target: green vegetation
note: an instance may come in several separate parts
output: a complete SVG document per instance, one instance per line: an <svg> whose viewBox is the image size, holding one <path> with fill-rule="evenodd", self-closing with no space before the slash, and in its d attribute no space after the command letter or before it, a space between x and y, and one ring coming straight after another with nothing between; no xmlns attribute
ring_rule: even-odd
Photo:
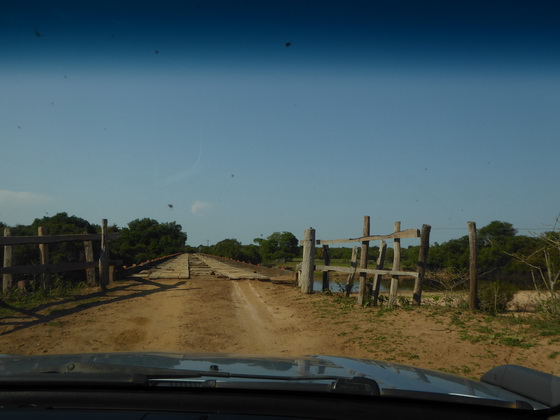
<svg viewBox="0 0 560 420"><path fill-rule="evenodd" d="M478 295L480 303L480 309L484 312L493 315L505 312L509 304L513 299L518 289L515 285L501 281L497 281L493 282L484 282L480 288Z"/></svg>
<svg viewBox="0 0 560 420"><path fill-rule="evenodd" d="M145 218L133 220L129 223L127 227L120 230L121 235L120 238L112 243L110 250L114 258L122 259L125 265L136 264L151 259L183 251L187 238L187 234L182 231L182 226L174 222L164 223L160 223L153 219Z"/></svg>
<svg viewBox="0 0 560 420"><path fill-rule="evenodd" d="M494 221L478 230L478 256L479 276L482 281L487 280L510 283L514 283L522 287L531 287L530 269L512 255L517 254L527 254L539 248L539 238L517 235L511 224L506 222ZM458 239L454 239L441 244L436 243L429 248L428 269L432 271L445 271L457 274L466 273L469 265L469 245L467 235ZM410 247L407 252L411 251Z"/></svg>
<svg viewBox="0 0 560 420"><path fill-rule="evenodd" d="M270 263L276 261L283 263L290 261L300 255L299 242L297 238L290 232L275 232L265 239L259 238L254 239L254 242L258 244L258 248L262 261Z"/></svg>
<svg viewBox="0 0 560 420"><path fill-rule="evenodd" d="M205 252L210 254L255 264L259 264L262 260L256 245L242 245L237 239L225 239L208 248Z"/></svg>
<svg viewBox="0 0 560 420"><path fill-rule="evenodd" d="M202 252L210 254L256 264L263 264L271 266L276 265L289 266L295 267L295 264L290 264L300 253L299 241L291 232L275 232L265 239L261 238L253 239L257 245L252 244L248 245L242 245L237 239L225 239L210 247L200 247Z"/></svg>

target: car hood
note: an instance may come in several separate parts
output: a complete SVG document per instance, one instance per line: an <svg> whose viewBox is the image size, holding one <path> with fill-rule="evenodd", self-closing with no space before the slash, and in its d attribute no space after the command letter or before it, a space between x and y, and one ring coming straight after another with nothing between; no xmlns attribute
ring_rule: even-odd
<svg viewBox="0 0 560 420"><path fill-rule="evenodd" d="M0 375L35 372L50 369L54 366L61 366L71 364L86 364L115 365L115 373L119 372L119 367L126 366L207 372L226 372L233 375L243 375L248 381L252 375L256 378L271 377L290 379L304 378L308 380L320 380L325 377L355 378L360 377L371 379L377 382L382 393L387 395L396 390L477 398L510 402L525 401L535 408L546 408L545 406L496 386L442 372L382 361L329 356L271 357L209 353L194 353L188 354L145 352L133 352L129 353L108 353L30 356L10 355L0 355Z"/></svg>

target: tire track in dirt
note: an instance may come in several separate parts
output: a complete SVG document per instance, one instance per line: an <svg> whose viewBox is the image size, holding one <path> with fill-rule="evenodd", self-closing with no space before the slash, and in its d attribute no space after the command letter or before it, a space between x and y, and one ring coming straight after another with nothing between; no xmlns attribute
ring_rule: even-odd
<svg viewBox="0 0 560 420"><path fill-rule="evenodd" d="M234 283L233 300L237 305L236 316L246 334L243 338L243 345L252 352L271 355L288 355L293 356L324 353L326 341L330 340L330 336L324 334L324 329L317 329L316 320L308 311L301 311L295 301L300 295L299 290L290 286L274 284L270 282L239 281Z"/></svg>
<svg viewBox="0 0 560 420"><path fill-rule="evenodd" d="M301 329L278 314L275 314L270 307L256 291L251 281L233 281L232 296L232 300L236 309L236 318L244 334L244 342L243 347L250 348L255 352L272 354L275 353L284 353L288 351L289 343L285 335L287 330L299 330L301 333Z"/></svg>

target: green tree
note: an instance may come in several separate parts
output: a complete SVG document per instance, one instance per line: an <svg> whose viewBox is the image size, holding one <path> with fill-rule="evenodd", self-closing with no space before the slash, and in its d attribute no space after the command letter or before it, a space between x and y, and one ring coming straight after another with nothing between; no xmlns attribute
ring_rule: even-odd
<svg viewBox="0 0 560 420"><path fill-rule="evenodd" d="M479 229L477 233L478 238L479 246L487 246L498 245L502 244L510 238L516 236L517 231L513 227L512 223L497 221L492 221L487 225Z"/></svg>
<svg viewBox="0 0 560 420"><path fill-rule="evenodd" d="M260 255L258 246L256 245L250 244L248 245L244 245L242 248L242 257L239 259L253 264L258 264L262 262L262 259Z"/></svg>
<svg viewBox="0 0 560 420"><path fill-rule="evenodd" d="M50 217L36 218L28 228L28 235L37 235L38 227L43 227L46 235L82 234L85 233L95 233L100 228L92 224L86 220L76 216L70 216L65 212L61 212ZM84 247L82 242L61 242L63 243L49 245L49 257L52 263L55 264L66 262L76 262L84 260Z"/></svg>
<svg viewBox="0 0 560 420"><path fill-rule="evenodd" d="M478 230L478 261L479 273L481 280L487 280L523 284L530 280L530 270L510 255L519 253L528 254L530 250L537 246L536 240L526 236L519 236L511 223L497 221L493 221ZM431 270L453 270L461 272L468 270L469 264L469 241L467 235L457 239L453 239L442 244L436 244L430 248L428 266Z"/></svg>
<svg viewBox="0 0 560 420"><path fill-rule="evenodd" d="M229 238L231 239L225 239L210 247L199 246L200 252L202 252L246 262L254 264L260 263L261 259L257 245L242 245L238 240Z"/></svg>
<svg viewBox="0 0 560 420"><path fill-rule="evenodd" d="M269 262L282 259L286 261L290 261L299 255L299 241L291 232L275 232L265 239L257 238L254 241L259 245L259 252L263 261L267 261Z"/></svg>
<svg viewBox="0 0 560 420"><path fill-rule="evenodd" d="M211 247L211 254L219 256L239 260L242 256L242 244L238 240L229 238L231 239L225 239L217 243Z"/></svg>
<svg viewBox="0 0 560 420"><path fill-rule="evenodd" d="M160 223L153 219L144 218L134 220L128 223L128 227L121 229L121 238L111 244L110 250L114 257L122 259L125 265L142 262L151 259L184 251L185 243L187 239L187 234L182 231L182 226L174 222Z"/></svg>

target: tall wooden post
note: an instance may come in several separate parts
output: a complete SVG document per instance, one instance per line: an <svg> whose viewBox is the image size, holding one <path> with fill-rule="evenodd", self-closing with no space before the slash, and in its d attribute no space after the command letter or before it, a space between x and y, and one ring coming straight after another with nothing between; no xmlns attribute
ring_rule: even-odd
<svg viewBox="0 0 560 420"><path fill-rule="evenodd" d="M322 274L322 290L323 292L329 290L330 290L329 277L329 272L325 270ZM330 265L330 250L328 245L323 245L323 255L324 263L325 267Z"/></svg>
<svg viewBox="0 0 560 420"><path fill-rule="evenodd" d="M303 248L303 254L301 276L301 289L303 293L311 294L313 290L314 270L315 266L314 262L315 250L315 231L313 228L309 228L304 231Z"/></svg>
<svg viewBox="0 0 560 420"><path fill-rule="evenodd" d="M12 266L12 245L4 245L4 255L3 268L7 268ZM8 293L12 287L12 274L3 274L3 285L2 289L4 294ZM4 236L7 237L11 236L11 232L10 228L5 227L4 230Z"/></svg>
<svg viewBox="0 0 560 420"><path fill-rule="evenodd" d="M84 241L84 245L85 261L88 262L94 262L94 257L93 246L92 241ZM86 280L88 286L92 287L96 285L95 268L87 268L86 271ZM84 230L84 234L88 233Z"/></svg>
<svg viewBox="0 0 560 420"><path fill-rule="evenodd" d="M474 311L479 309L478 290L477 263L478 248L477 245L477 233L476 226L475 222L469 221L471 222L467 222L468 233L469 243L469 258L470 280L470 285L469 308Z"/></svg>
<svg viewBox="0 0 560 420"><path fill-rule="evenodd" d="M379 274L375 274L373 282L373 305L377 307L378 301L382 276ZM376 268L378 270L383 270L386 254L387 246L386 241L382 240L380 245L379 254L377 261Z"/></svg>
<svg viewBox="0 0 560 420"><path fill-rule="evenodd" d="M357 304L363 306L365 302L366 290L366 283L367 275L364 271L364 273L360 273L360 286ZM360 264L360 268L366 269L367 267L368 250L369 246L369 241L362 241L361 249ZM370 235L370 216L364 216L362 235L365 237Z"/></svg>
<svg viewBox="0 0 560 420"><path fill-rule="evenodd" d="M39 251L40 255L41 265L45 265L48 264L49 253L48 244L39 244ZM50 286L50 277L48 273L41 273L41 287L44 289L48 289ZM39 226L38 229L38 236L44 236L46 234L44 227Z"/></svg>
<svg viewBox="0 0 560 420"><path fill-rule="evenodd" d="M357 269L357 263L358 247L354 246L352 250L350 265L353 270L348 276L345 289L345 293L346 297L349 297L353 287L355 274Z"/></svg>
<svg viewBox="0 0 560 420"><path fill-rule="evenodd" d="M396 306L397 294L398 293L399 277L397 276L392 276L391 281L389 298L388 303L388 307L392 308ZM401 252L400 245L400 238L394 238L394 252L393 265L392 270L396 271L400 271L400 256ZM394 231L399 233L401 226L401 221L394 222Z"/></svg>
<svg viewBox="0 0 560 420"><path fill-rule="evenodd" d="M413 304L420 305L421 303L422 290L425 276L429 247L429 239L431 228L431 226L424 224L421 231L419 255L417 265L417 270L418 276L415 280L415 283L413 293Z"/></svg>
<svg viewBox="0 0 560 420"><path fill-rule="evenodd" d="M103 290L105 290L106 286L109 282L109 272L108 268L109 258L108 252L107 229L107 219L102 219L101 232L101 249L99 263L100 281L100 285Z"/></svg>

